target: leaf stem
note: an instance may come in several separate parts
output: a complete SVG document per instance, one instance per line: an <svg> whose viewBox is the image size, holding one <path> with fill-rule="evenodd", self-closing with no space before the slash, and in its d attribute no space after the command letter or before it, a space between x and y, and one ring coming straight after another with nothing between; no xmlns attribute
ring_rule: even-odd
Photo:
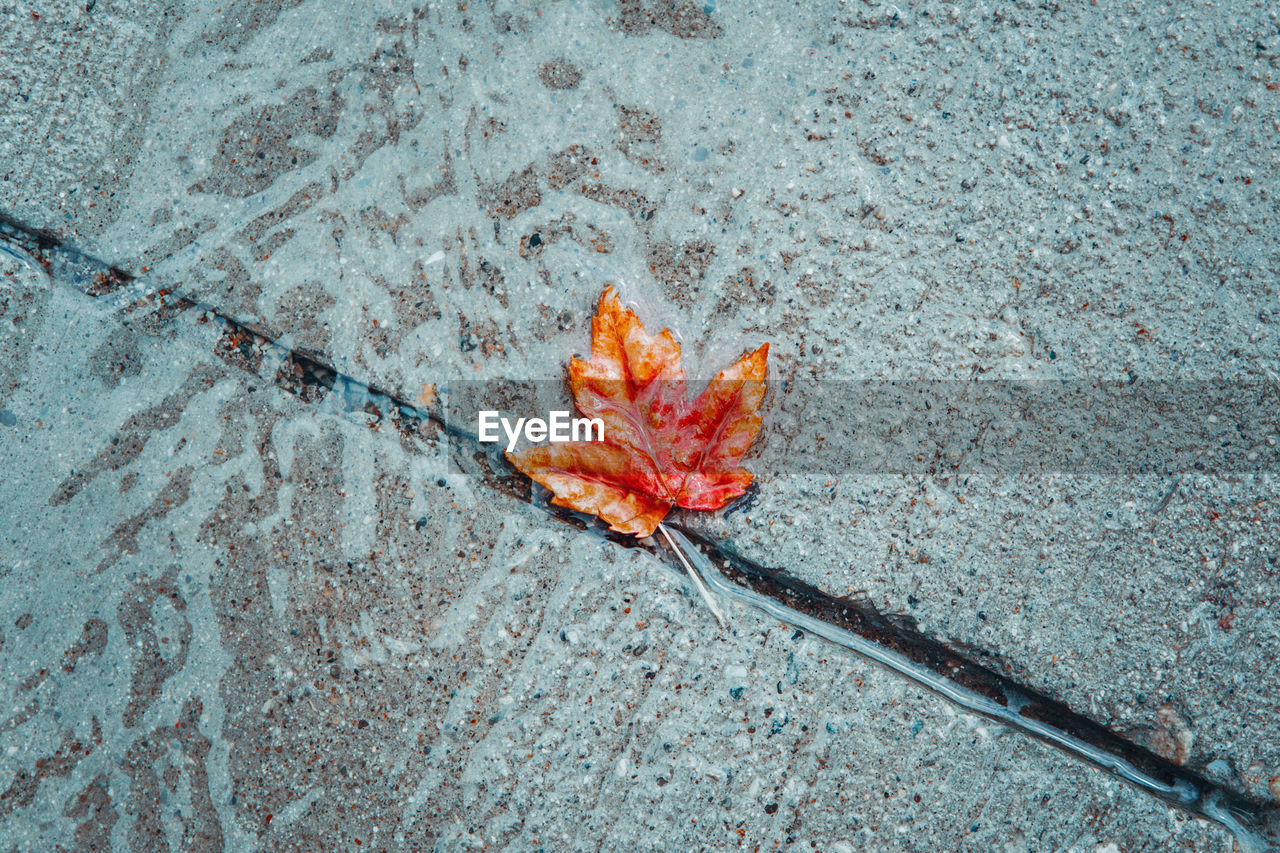
<svg viewBox="0 0 1280 853"><path fill-rule="evenodd" d="M659 523L658 528L666 539L668 544L688 573L706 603L712 611L721 627L727 629L728 623L724 615L712 597L709 591L695 570L663 524Z"/></svg>

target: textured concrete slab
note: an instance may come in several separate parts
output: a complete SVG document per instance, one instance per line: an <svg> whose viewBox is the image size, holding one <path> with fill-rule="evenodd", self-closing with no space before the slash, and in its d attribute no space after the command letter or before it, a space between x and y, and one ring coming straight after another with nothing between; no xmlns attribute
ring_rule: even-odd
<svg viewBox="0 0 1280 853"><path fill-rule="evenodd" d="M56 232L99 257L203 300L351 374L423 403L461 381L559 379L570 354L584 351L595 298L613 281L653 324L677 330L698 377L767 339L776 380L1148 380L1270 383L1280 371L1276 177L1280 154L1277 14L1260 2L1198 8L813 4L807 6L627 3L436 5L229 2L218 7L101 2L0 8L0 212ZM0 666L0 834L9 849L570 849L1231 850L1231 836L1043 745L974 717L867 662L742 609L725 632L668 567L573 530L457 471L443 440L405 441L393 431L293 397L230 365L197 336L131 324L0 254ZM682 520L839 596L857 592L1156 752L1259 800L1280 801L1276 425L1249 435L1254 462L1145 471L1115 466L974 469L969 435L910 471L884 471L795 453L816 422L836 448L859 438L849 423L778 393L769 403L751 500L730 513Z"/></svg>

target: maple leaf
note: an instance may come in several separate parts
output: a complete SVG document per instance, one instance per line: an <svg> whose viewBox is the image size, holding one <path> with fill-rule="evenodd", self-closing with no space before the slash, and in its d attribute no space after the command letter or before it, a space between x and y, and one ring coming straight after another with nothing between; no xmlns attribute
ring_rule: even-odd
<svg viewBox="0 0 1280 853"><path fill-rule="evenodd" d="M516 468L554 493L554 504L597 515L615 531L643 537L651 535L673 506L714 511L744 493L753 476L739 464L761 428L759 409L765 393L767 342L718 374L692 403L687 400L679 345L668 330L650 336L633 311L625 309L611 286L602 294L592 326L592 359L572 359L569 369L570 385L578 409L588 418L599 418L604 422L603 441L554 443L505 454Z"/></svg>

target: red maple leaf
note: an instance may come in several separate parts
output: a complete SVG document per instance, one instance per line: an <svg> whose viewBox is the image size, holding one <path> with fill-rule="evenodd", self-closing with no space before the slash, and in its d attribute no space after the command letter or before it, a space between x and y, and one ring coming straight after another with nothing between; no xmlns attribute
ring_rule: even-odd
<svg viewBox="0 0 1280 853"><path fill-rule="evenodd" d="M764 396L768 343L746 355L714 378L691 404L687 399L679 346L668 329L650 337L633 311L624 309L611 286L602 295L592 327L592 356L589 362L574 358L569 367L571 389L578 409L588 418L600 418L604 424L603 440L550 444L505 454L519 470L555 493L552 503L599 516L615 531L650 536L673 506L714 511L744 493L753 476L739 465L761 427L759 408Z"/></svg>

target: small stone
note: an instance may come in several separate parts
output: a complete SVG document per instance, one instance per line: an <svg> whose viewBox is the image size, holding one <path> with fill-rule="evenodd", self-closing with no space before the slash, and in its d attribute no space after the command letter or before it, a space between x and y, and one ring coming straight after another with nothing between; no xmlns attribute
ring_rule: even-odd
<svg viewBox="0 0 1280 853"><path fill-rule="evenodd" d="M1152 735L1150 746L1152 750L1162 757L1178 765L1186 764L1195 741L1194 734L1185 720L1171 705L1163 705L1156 713L1156 720L1159 727Z"/></svg>

